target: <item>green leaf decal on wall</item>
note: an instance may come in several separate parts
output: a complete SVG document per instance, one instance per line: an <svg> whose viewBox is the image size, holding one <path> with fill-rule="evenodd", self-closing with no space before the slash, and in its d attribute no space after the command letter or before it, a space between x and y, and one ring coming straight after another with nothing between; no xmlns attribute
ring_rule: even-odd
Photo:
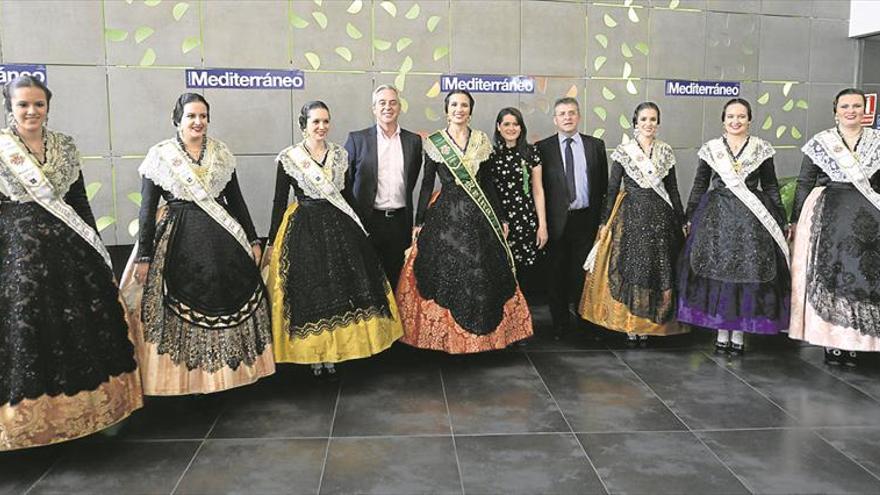
<svg viewBox="0 0 880 495"><path fill-rule="evenodd" d="M115 218L111 216L102 216L96 220L96 224L98 232L102 232L104 230L108 227L116 222Z"/></svg>
<svg viewBox="0 0 880 495"><path fill-rule="evenodd" d="M373 46L378 50L383 51L387 50L391 47L391 43L387 41L379 39L374 39L373 42Z"/></svg>
<svg viewBox="0 0 880 495"><path fill-rule="evenodd" d="M635 49L641 53L645 56L649 55L649 48L647 44L643 42L640 42L635 45Z"/></svg>
<svg viewBox="0 0 880 495"><path fill-rule="evenodd" d="M630 7L628 11L628 17L630 21L634 23L638 23L640 20L634 8Z"/></svg>
<svg viewBox="0 0 880 495"><path fill-rule="evenodd" d="M789 99L785 104L783 107L783 111L788 112L792 110L794 106L794 101L793 99Z"/></svg>
<svg viewBox="0 0 880 495"><path fill-rule="evenodd" d="M325 14L316 10L315 12L312 12L312 16L320 27L322 29L326 29L328 20Z"/></svg>
<svg viewBox="0 0 880 495"><path fill-rule="evenodd" d="M139 44L151 36L154 32L153 28L146 26L142 26L137 28L135 32L135 42Z"/></svg>
<svg viewBox="0 0 880 495"><path fill-rule="evenodd" d="M773 123L773 121L772 116L768 115L765 120L762 126L762 130L768 130L772 127Z"/></svg>
<svg viewBox="0 0 880 495"><path fill-rule="evenodd" d="M403 61L399 69L400 73L407 73L412 70L413 64L413 59L409 56L407 56Z"/></svg>
<svg viewBox="0 0 880 495"><path fill-rule="evenodd" d="M605 87L603 87L602 92L603 97L607 100L610 101L615 100L616 96L609 88Z"/></svg>
<svg viewBox="0 0 880 495"><path fill-rule="evenodd" d="M628 93L632 95L634 95L638 94L638 91L634 83L631 79L628 79L626 84L626 88Z"/></svg>
<svg viewBox="0 0 880 495"><path fill-rule="evenodd" d="M605 128L597 128L592 134L595 138L600 139L604 136L605 132Z"/></svg>
<svg viewBox="0 0 880 495"><path fill-rule="evenodd" d="M128 32L124 30L108 28L105 31L105 38L110 41L116 42L120 42L125 40L128 36Z"/></svg>
<svg viewBox="0 0 880 495"><path fill-rule="evenodd" d="M617 26L617 22L615 20L612 16L608 14L604 14L603 20L606 26L610 28L613 28Z"/></svg>
<svg viewBox="0 0 880 495"><path fill-rule="evenodd" d="M432 16L426 21L426 26L429 32L434 32L438 24L441 19L441 17L437 16Z"/></svg>
<svg viewBox="0 0 880 495"><path fill-rule="evenodd" d="M797 108L802 109L808 109L809 107L808 102L802 99L799 99L796 103Z"/></svg>
<svg viewBox="0 0 880 495"><path fill-rule="evenodd" d="M607 61L607 57L603 56L598 56L594 61L594 70L598 72L605 63Z"/></svg>
<svg viewBox="0 0 880 495"><path fill-rule="evenodd" d="M335 51L338 55L344 59L349 62L351 62L352 58L352 54L350 50L346 47L342 46L335 48Z"/></svg>
<svg viewBox="0 0 880 495"><path fill-rule="evenodd" d="M403 113L407 113L408 111L408 102L405 98L401 97L400 100L401 112Z"/></svg>
<svg viewBox="0 0 880 495"><path fill-rule="evenodd" d="M128 199L133 203L139 207L141 206L142 200L142 196L140 192L132 192L127 195Z"/></svg>
<svg viewBox="0 0 880 495"><path fill-rule="evenodd" d="M200 38L197 36L192 36L187 38L183 41L181 49L184 54L189 52L200 45Z"/></svg>
<svg viewBox="0 0 880 495"><path fill-rule="evenodd" d="M144 0L144 4L149 7L154 7L160 4L161 2L161 0Z"/></svg>
<svg viewBox="0 0 880 495"><path fill-rule="evenodd" d="M632 72L632 67L630 63L629 62L625 62L623 68L622 76L623 78L628 79L630 76Z"/></svg>
<svg viewBox="0 0 880 495"><path fill-rule="evenodd" d="M396 46L397 53L401 52L412 43L412 39L405 37L398 39Z"/></svg>
<svg viewBox="0 0 880 495"><path fill-rule="evenodd" d="M397 11L396 5L393 2L389 1L381 1L380 5L387 13L393 17L396 17Z"/></svg>
<svg viewBox="0 0 880 495"><path fill-rule="evenodd" d="M680 0L671 0L668 8L673 10L677 8L680 4Z"/></svg>
<svg viewBox="0 0 880 495"><path fill-rule="evenodd" d="M760 96L757 100L758 104L762 105L766 105L768 102L770 97L769 92L766 92Z"/></svg>
<svg viewBox="0 0 880 495"><path fill-rule="evenodd" d="M783 94L786 96L788 96L791 89L794 83L790 82L786 82L783 87Z"/></svg>
<svg viewBox="0 0 880 495"><path fill-rule="evenodd" d="M426 96L429 98L433 98L437 97L440 93L440 87L439 82L435 82L430 89L426 92Z"/></svg>
<svg viewBox="0 0 880 495"><path fill-rule="evenodd" d="M323 3L323 0L313 0L314 3L319 7L321 7Z"/></svg>
<svg viewBox="0 0 880 495"><path fill-rule="evenodd" d="M628 58L632 58L633 54L629 46L626 42L625 42L621 44L621 52L624 57Z"/></svg>
<svg viewBox="0 0 880 495"><path fill-rule="evenodd" d="M309 25L309 22L304 19L293 12L290 12L289 17L289 21L292 26L299 29L303 29Z"/></svg>
<svg viewBox="0 0 880 495"><path fill-rule="evenodd" d="M435 48L435 49L433 53L433 58L436 62L437 61L441 59L447 55L449 51L448 47L442 46Z"/></svg>
<svg viewBox="0 0 880 495"><path fill-rule="evenodd" d="M350 38L357 40L362 38L363 34L349 21L346 25L346 32Z"/></svg>
<svg viewBox="0 0 880 495"><path fill-rule="evenodd" d="M791 135L794 139L801 139L802 135L798 128L796 126L792 126L790 131Z"/></svg>
<svg viewBox="0 0 880 495"><path fill-rule="evenodd" d="M353 0L347 10L348 13L353 15L357 14L362 10L363 4L362 0Z"/></svg>
<svg viewBox="0 0 880 495"><path fill-rule="evenodd" d="M398 89L398 90L403 91L405 87L406 78L406 74L405 72L401 72L395 77L394 84Z"/></svg>
<svg viewBox="0 0 880 495"><path fill-rule="evenodd" d="M405 17L406 18L410 20L416 19L419 16L420 12L420 7L418 3L416 3L406 12Z"/></svg>
<svg viewBox="0 0 880 495"><path fill-rule="evenodd" d="M441 117L437 113L434 109L430 107L426 107L425 110L425 115L428 120L434 122L440 120Z"/></svg>
<svg viewBox="0 0 880 495"><path fill-rule="evenodd" d="M155 51L151 48L148 48L145 52L139 64L141 66L151 66L155 63L156 57Z"/></svg>
<svg viewBox="0 0 880 495"><path fill-rule="evenodd" d="M787 126L785 125L781 125L777 128L776 133L776 135L777 139L781 138L781 137L785 132L787 128Z"/></svg>
<svg viewBox="0 0 880 495"><path fill-rule="evenodd" d="M320 66L321 62L320 61L320 57L316 54L312 52L306 52L304 55L307 60L311 66L313 70L317 70Z"/></svg>
<svg viewBox="0 0 880 495"><path fill-rule="evenodd" d="M173 18L178 22L185 14L189 8L189 4L186 2L178 2L174 7L172 11Z"/></svg>
<svg viewBox="0 0 880 495"><path fill-rule="evenodd" d="M137 237L137 236L139 232L139 221L138 219L134 219L129 223L128 228L128 232L131 237Z"/></svg>
<svg viewBox="0 0 880 495"><path fill-rule="evenodd" d="M604 48L607 48L608 44L608 37L602 34L598 34L594 36L594 37L599 44Z"/></svg>
<svg viewBox="0 0 880 495"><path fill-rule="evenodd" d="M98 182L89 183L86 187L86 194L89 201L93 200L102 187L102 183Z"/></svg>
<svg viewBox="0 0 880 495"><path fill-rule="evenodd" d="M597 106L593 108L593 112L603 121L605 121L607 117L607 112L605 108L600 106Z"/></svg>
<svg viewBox="0 0 880 495"><path fill-rule="evenodd" d="M624 129L629 129L631 126L630 120L625 115L621 114L619 116L619 125Z"/></svg>

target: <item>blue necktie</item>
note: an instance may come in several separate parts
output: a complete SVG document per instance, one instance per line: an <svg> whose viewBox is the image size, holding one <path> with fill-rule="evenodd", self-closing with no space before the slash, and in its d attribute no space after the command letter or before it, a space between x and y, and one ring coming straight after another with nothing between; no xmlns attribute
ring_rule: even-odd
<svg viewBox="0 0 880 495"><path fill-rule="evenodd" d="M576 198L576 187L574 171L574 156L572 146L573 138L570 137L565 139L565 145L566 143L564 161L566 181L568 192L568 198L570 204L574 202Z"/></svg>

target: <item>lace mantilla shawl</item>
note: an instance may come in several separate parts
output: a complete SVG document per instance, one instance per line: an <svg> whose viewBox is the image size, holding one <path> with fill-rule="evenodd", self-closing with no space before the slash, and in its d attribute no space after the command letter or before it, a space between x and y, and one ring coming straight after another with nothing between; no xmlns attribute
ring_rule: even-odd
<svg viewBox="0 0 880 495"><path fill-rule="evenodd" d="M46 163L41 165L40 168L52 186L58 198L64 198L73 183L77 181L81 170L81 162L80 155L75 145L73 138L67 135L46 129L45 151ZM10 186L12 191L1 191L15 201L22 202L28 202L32 201L26 189L20 184L5 166L0 168L0 174L6 183ZM0 133L11 136L19 143L23 150L27 150L20 138L10 128L5 128Z"/></svg>
<svg viewBox="0 0 880 495"><path fill-rule="evenodd" d="M651 160L656 170L658 180L664 179L675 165L676 161L671 146L664 142L655 139L653 146ZM625 144L621 144L611 153L611 159L621 165L629 177L633 179L641 188L652 188L651 184L644 175L637 165L631 158L624 148Z"/></svg>
<svg viewBox="0 0 880 495"><path fill-rule="evenodd" d="M767 159L775 155L775 150L769 142L755 136L750 136L748 143L740 156L739 162L741 166L737 172L740 177L744 179L757 169ZM706 143L699 149L698 156L711 165L715 164L715 160L710 149L710 144L714 141L721 141L722 148L726 149L721 138L717 138ZM731 156L731 162L735 161Z"/></svg>
<svg viewBox="0 0 880 495"><path fill-rule="evenodd" d="M493 147L487 135L483 132L479 130L471 130L471 134L465 151L462 155L462 161L474 177L479 170L481 163L488 159L492 152ZM442 155L430 139L426 138L423 141L423 148L429 157L436 162L446 164ZM447 137L451 143L452 139L446 134ZM445 133L445 129L438 132ZM453 142L452 146L455 146Z"/></svg>
<svg viewBox="0 0 880 495"><path fill-rule="evenodd" d="M277 159L282 165L286 173L297 181L298 185L308 197L315 199L326 199L323 193L314 187L311 181L304 177L301 170L291 159L289 155L293 155L296 163L305 163L312 159L305 148L304 143L300 142L293 146L286 148L279 153ZM328 142L328 153L325 166L329 166L332 173L332 182L335 188L341 192L344 186L345 173L348 167L348 159L346 150L337 144ZM291 154L287 152L292 149Z"/></svg>
<svg viewBox="0 0 880 495"><path fill-rule="evenodd" d="M880 167L880 130L865 128L856 152L860 164L866 176L870 178ZM802 152L807 156L828 175L831 180L837 182L851 182L844 171L842 171L836 161L829 155L827 151L814 136L802 148ZM834 133L838 138L836 129L832 128L821 133Z"/></svg>
<svg viewBox="0 0 880 495"><path fill-rule="evenodd" d="M138 170L141 176L151 180L160 187L171 193L175 198L186 201L191 201L195 200L175 177L162 154L165 147L174 147L176 153L185 155L193 169L200 168L207 169L202 178L202 184L213 199L219 196L231 178L236 166L236 160L234 156L224 143L206 136L207 142L201 166L195 164L191 158L179 148L176 138L167 139L151 147Z"/></svg>

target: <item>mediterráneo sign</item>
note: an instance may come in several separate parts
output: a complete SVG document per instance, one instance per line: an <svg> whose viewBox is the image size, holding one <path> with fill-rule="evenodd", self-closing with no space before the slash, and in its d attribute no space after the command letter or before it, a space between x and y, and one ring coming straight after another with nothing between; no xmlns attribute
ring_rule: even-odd
<svg viewBox="0 0 880 495"><path fill-rule="evenodd" d="M230 69L186 69L186 88L221 89L265 89L300 90L305 88L305 78L303 72L299 70L240 69Z"/></svg>
<svg viewBox="0 0 880 495"><path fill-rule="evenodd" d="M678 80L666 80L665 87L665 96L695 96L718 97L736 97L740 96L741 90L741 86L740 82L728 81L700 81Z"/></svg>
<svg viewBox="0 0 880 495"><path fill-rule="evenodd" d="M26 64L4 64L0 66L0 85L5 84L19 76L30 75L42 82L47 83L47 74L45 65Z"/></svg>
<svg viewBox="0 0 880 495"><path fill-rule="evenodd" d="M535 89L535 78L527 76L474 75L470 74L454 74L452 75L442 75L440 81L441 91L446 92L453 90L466 90L470 92L493 93L534 93Z"/></svg>

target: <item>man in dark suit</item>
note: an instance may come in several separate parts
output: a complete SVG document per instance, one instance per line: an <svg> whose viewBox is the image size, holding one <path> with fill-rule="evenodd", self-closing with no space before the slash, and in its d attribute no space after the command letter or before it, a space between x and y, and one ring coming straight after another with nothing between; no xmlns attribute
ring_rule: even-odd
<svg viewBox="0 0 880 495"><path fill-rule="evenodd" d="M548 257L550 268L548 273L549 303L553 326L554 338L559 339L569 327L571 315L569 304L577 301L581 293L585 277L582 266L595 239L608 185L608 171L605 145L602 140L577 132L580 119L579 105L575 98L565 97L557 100L554 105L554 122L558 133L537 143L537 148L543 163L542 168L549 236Z"/></svg>
<svg viewBox="0 0 880 495"><path fill-rule="evenodd" d="M372 98L372 109L378 123L365 129L349 133L345 146L348 153L349 167L346 176L345 195L361 219L380 258L389 281L395 289L404 260L404 252L409 245L413 223L413 191L423 163L421 138L416 134L401 128L398 122L401 107L397 88L390 85L382 85L374 90Z"/></svg>

